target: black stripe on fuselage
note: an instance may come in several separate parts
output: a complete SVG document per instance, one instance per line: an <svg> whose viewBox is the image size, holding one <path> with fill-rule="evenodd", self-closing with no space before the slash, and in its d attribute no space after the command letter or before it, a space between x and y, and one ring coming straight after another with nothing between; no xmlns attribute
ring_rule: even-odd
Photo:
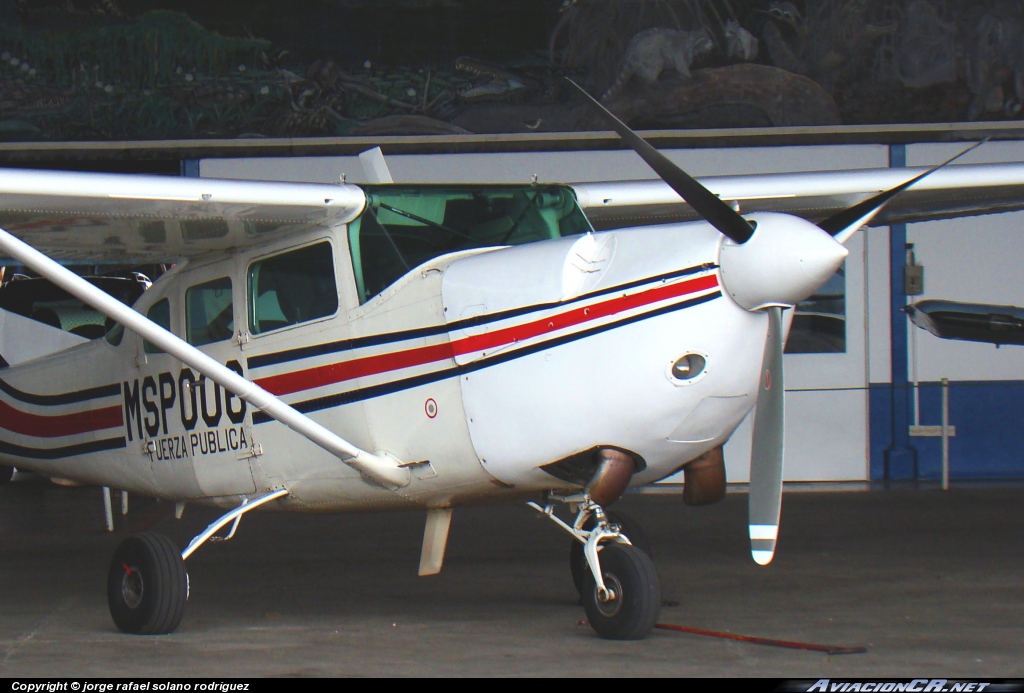
<svg viewBox="0 0 1024 693"><path fill-rule="evenodd" d="M0 390L14 399L29 404L47 406L52 406L76 403L109 397L121 394L121 384L113 384L101 386L65 393L49 395L41 395L23 392L0 379Z"/></svg>
<svg viewBox="0 0 1024 693"><path fill-rule="evenodd" d="M30 459L41 459L48 460L66 458L91 453L126 448L126 439L123 437L99 440L56 448L33 448L21 446L0 441L0 454Z"/></svg>
<svg viewBox="0 0 1024 693"><path fill-rule="evenodd" d="M716 264L709 263L602 289L569 300L532 305L495 313L475 316L454 322L402 331L356 338L298 348L269 354L253 356L247 359L247 367L252 369L344 351L433 336L475 327L512 318L539 311L570 305L574 303L656 282L675 279L717 268Z"/></svg>
<svg viewBox="0 0 1024 693"><path fill-rule="evenodd" d="M721 291L716 292L660 308L653 311L628 317L618 321L598 326L512 351L507 351L469 363L417 376L309 400L291 405L295 409L304 414L345 405L417 387L450 378L456 377L516 359L644 320L695 306L720 297ZM253 415L253 424L263 424L273 419L261 411L255 411Z"/></svg>

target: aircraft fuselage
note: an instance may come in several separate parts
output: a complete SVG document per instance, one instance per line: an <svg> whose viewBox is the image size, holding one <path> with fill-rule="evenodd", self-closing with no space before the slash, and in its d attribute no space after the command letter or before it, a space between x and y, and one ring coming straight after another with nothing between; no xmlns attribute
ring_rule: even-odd
<svg viewBox="0 0 1024 693"><path fill-rule="evenodd" d="M551 489L575 490L580 484L558 466L602 447L623 450L639 462L633 484L649 483L677 471L683 464L724 443L754 404L767 324L763 313L740 308L723 290L718 262L722 239L705 222L533 238L519 244L467 247L429 257L398 275L370 256L393 246L399 260L412 265L417 227L431 212L429 201L404 217L388 202L357 224L317 230L240 253L222 254L179 266L143 295L135 309L364 450L380 450L411 466L411 482L392 490L364 480L359 473L172 356L125 330L39 360L1 371L0 461L17 467L170 499L236 505L238 497L277 488L290 490L283 506L315 511L448 506ZM525 214L493 220L493 241L509 241ZM700 366L681 378L677 365L686 356ZM553 199L550 205L567 219L565 201Z"/></svg>

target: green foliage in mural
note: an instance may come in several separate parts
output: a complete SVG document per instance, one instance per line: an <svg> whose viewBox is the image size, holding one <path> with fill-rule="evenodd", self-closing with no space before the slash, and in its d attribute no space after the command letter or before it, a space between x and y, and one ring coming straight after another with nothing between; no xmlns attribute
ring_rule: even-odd
<svg viewBox="0 0 1024 693"><path fill-rule="evenodd" d="M56 32L12 26L0 27L0 41L8 66L27 72L34 69L36 75L59 87L113 85L117 88L156 88L171 84L187 72L205 74L218 73L230 66L243 64L255 65L270 45L268 41L227 37L207 30L183 14L167 11L151 11L133 23Z"/></svg>
<svg viewBox="0 0 1024 693"><path fill-rule="evenodd" d="M281 96L280 77L262 67L271 43L262 39L226 37L208 30L182 14L168 11L150 11L134 22L60 31L27 28L16 25L0 26L0 78L4 87L0 103L5 126L0 126L0 139L155 139L237 134L249 121L260 119L259 111L273 109L273 95Z"/></svg>

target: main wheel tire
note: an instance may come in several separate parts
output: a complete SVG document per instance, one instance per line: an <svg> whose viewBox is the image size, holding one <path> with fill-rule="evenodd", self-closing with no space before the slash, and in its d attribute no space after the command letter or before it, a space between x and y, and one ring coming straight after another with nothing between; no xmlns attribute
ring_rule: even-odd
<svg viewBox="0 0 1024 693"><path fill-rule="evenodd" d="M14 472L15 471L13 467L4 465L0 465L0 485L8 483L12 480Z"/></svg>
<svg viewBox="0 0 1024 693"><path fill-rule="evenodd" d="M652 556L648 539L641 525L629 515L612 511L606 511L606 515L610 523L619 525L623 534L629 539L632 545L645 553L650 557ZM573 538L570 550L570 567L573 583L578 593L582 595L586 577L591 571L586 561L583 544ZM593 528L593 521L586 526L587 530Z"/></svg>
<svg viewBox="0 0 1024 693"><path fill-rule="evenodd" d="M188 578L180 552L170 539L163 535L154 533L143 533L126 539L119 544L113 555L108 572L108 604L113 621L121 631L133 634L153 635L173 632L181 622L188 594Z"/></svg>
<svg viewBox="0 0 1024 693"><path fill-rule="evenodd" d="M661 601L660 584L653 563L645 553L633 547L620 544L608 544L600 553L601 570L606 587L614 593L614 597L603 603L598 597L597 587L592 574L588 573L582 597L584 608L591 626L602 638L616 640L636 640L644 638L654 626L660 613Z"/></svg>

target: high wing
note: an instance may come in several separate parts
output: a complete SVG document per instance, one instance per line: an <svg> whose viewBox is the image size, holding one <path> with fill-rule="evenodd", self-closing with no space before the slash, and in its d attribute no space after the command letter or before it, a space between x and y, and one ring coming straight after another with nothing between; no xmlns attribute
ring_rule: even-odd
<svg viewBox="0 0 1024 693"><path fill-rule="evenodd" d="M361 214L366 196L359 186L199 179L164 176L35 171L0 169L0 226L51 257L67 261L138 263L198 257L209 253L259 245L317 226L344 224ZM704 177L699 182L744 213L777 210L817 221L924 172L927 168L891 168L857 170ZM1024 163L950 166L929 176L891 202L870 224L876 226L1024 209ZM701 217L661 180L579 183L571 185L595 229L695 220Z"/></svg>
<svg viewBox="0 0 1024 693"><path fill-rule="evenodd" d="M348 223L362 211L365 200L362 190L354 185L336 185L230 181L146 175L121 175L0 169L0 226L47 255L64 261L100 261L133 264L195 257L207 253L258 245L314 227Z"/></svg>
<svg viewBox="0 0 1024 693"><path fill-rule="evenodd" d="M698 180L725 201L732 203L744 214L762 211L786 212L816 222L927 171L927 167L897 168L707 177ZM878 226L1020 210L1024 208L1024 163L952 165L935 172L892 200L868 225ZM701 217L662 180L647 181L583 183L574 185L580 204L596 229L696 220Z"/></svg>

